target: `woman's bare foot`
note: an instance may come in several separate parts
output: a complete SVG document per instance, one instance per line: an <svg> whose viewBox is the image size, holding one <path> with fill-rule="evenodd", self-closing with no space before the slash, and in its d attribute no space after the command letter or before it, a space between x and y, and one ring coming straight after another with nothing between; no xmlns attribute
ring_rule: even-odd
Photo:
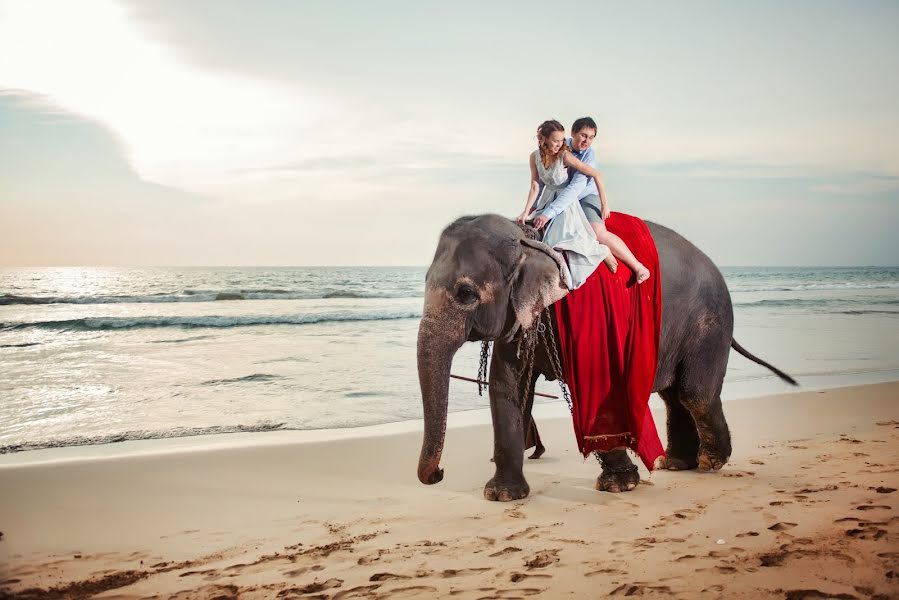
<svg viewBox="0 0 899 600"><path fill-rule="evenodd" d="M642 263L638 263L637 269L635 269L636 283L641 284L650 278L650 272Z"/></svg>
<svg viewBox="0 0 899 600"><path fill-rule="evenodd" d="M618 266L618 262L614 256L610 252L604 260L605 264L612 273L616 273Z"/></svg>

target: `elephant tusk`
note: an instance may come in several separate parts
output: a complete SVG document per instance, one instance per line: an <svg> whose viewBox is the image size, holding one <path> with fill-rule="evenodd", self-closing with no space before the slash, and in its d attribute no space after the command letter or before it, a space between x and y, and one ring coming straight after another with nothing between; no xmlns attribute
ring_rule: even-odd
<svg viewBox="0 0 899 600"><path fill-rule="evenodd" d="M450 377L460 380L481 384L486 386L490 384L488 382L457 375L451 374L450 373ZM537 392L535 391L533 395L552 399L559 399L558 396Z"/></svg>

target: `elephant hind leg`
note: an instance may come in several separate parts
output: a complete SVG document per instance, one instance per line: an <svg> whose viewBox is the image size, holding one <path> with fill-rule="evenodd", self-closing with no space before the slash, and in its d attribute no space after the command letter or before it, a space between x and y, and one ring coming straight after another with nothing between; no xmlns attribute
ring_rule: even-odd
<svg viewBox="0 0 899 600"><path fill-rule="evenodd" d="M719 470L728 462L732 450L729 429L724 416L720 395L716 394L711 397L688 398L684 402L696 422L699 439L699 450L697 456L698 468L703 471Z"/></svg>
<svg viewBox="0 0 899 600"><path fill-rule="evenodd" d="M671 470L689 470L698 467L697 457L699 452L700 444L696 424L693 417L681 401L677 390L673 387L659 392L667 407L667 441L666 456L657 460L656 467Z"/></svg>
<svg viewBox="0 0 899 600"><path fill-rule="evenodd" d="M525 449L535 448L533 452L528 458L531 459L539 459L545 452L545 448L542 442L535 422L532 415L530 416L529 425L526 434Z"/></svg>
<svg viewBox="0 0 899 600"><path fill-rule="evenodd" d="M532 411L534 402L535 388L538 377L535 373L530 382L526 405L524 415L524 421L528 423L525 435L525 450L529 449L533 447L535 451L527 458L532 459L539 459L545 452L545 448L542 443L536 423L533 418Z"/></svg>

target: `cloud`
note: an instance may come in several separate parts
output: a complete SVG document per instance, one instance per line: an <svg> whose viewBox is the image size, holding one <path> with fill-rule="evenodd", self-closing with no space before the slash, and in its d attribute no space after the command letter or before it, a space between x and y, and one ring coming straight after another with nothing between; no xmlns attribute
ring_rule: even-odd
<svg viewBox="0 0 899 600"><path fill-rule="evenodd" d="M65 110L100 121L113 130L125 146L129 163L146 179L191 190L214 191L228 187L221 175L234 167L280 161L286 156L302 158L315 149L311 144L296 144L296 140L308 137L318 124L339 108L337 100L293 84L254 79L250 76L203 70L184 63L165 47L141 36L129 20L125 9L108 0L91 0L75 3L28 0L4 3L0 12L0 87L25 89L46 97Z"/></svg>

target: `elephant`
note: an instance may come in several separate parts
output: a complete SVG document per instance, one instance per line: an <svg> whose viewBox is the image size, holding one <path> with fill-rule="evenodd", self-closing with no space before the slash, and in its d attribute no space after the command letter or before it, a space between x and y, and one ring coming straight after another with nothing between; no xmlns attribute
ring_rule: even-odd
<svg viewBox="0 0 899 600"><path fill-rule="evenodd" d="M423 484L436 484L444 478L440 463L446 431L450 369L454 355L465 341L494 341L489 376L489 395L494 437L494 476L485 484L484 495L488 500L511 501L527 497L530 489L522 471L526 440L537 433L530 415L537 376L556 379L547 345L537 345L532 373L523 367L518 345L522 334L534 326L545 308L568 293L560 275L562 257L552 248L527 236L516 222L496 214L461 217L443 230L432 262L426 273L424 305L417 338L417 365L424 412L424 435L416 474ZM717 471L731 458L731 440L720 397L730 349L766 367L791 384L797 384L789 376L743 349L733 337L733 312L729 291L719 270L703 252L672 229L646 221L658 251L662 281L662 321L656 374L653 389L664 401L667 411L667 449L654 466L667 469ZM602 469L595 486L600 491L622 492L634 489L639 481L638 471L624 448L598 453ZM538 440L536 455L543 452ZM550 327L558 327L553 316Z"/></svg>

